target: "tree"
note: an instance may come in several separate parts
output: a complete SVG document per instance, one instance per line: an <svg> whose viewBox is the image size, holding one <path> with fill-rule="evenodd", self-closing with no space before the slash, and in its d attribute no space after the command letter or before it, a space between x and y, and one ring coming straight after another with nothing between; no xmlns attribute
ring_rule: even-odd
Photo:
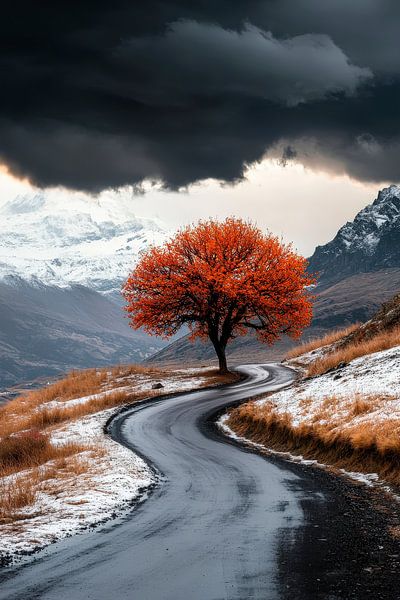
<svg viewBox="0 0 400 600"><path fill-rule="evenodd" d="M122 290L130 320L130 325L135 329L142 327L148 332L168 338L185 325L189 327L192 339L198 337L210 339L218 356L220 373L227 373L226 347L230 340L251 330L255 330L259 339L270 344L286 334L295 338L300 336L303 328L309 325L312 315L310 294L306 288L315 281L306 271L307 261L273 235L265 235L254 225L237 218L229 218L222 222L213 220L203 221L183 229L161 247L152 247L143 254Z"/></svg>

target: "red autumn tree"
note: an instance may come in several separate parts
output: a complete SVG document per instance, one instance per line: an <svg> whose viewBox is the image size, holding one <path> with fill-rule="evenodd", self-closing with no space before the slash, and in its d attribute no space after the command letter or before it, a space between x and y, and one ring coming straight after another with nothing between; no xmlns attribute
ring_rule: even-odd
<svg viewBox="0 0 400 600"><path fill-rule="evenodd" d="M212 220L201 221L196 225L186 227L161 247L151 247L141 258L124 286L122 293L127 303L126 309L129 314L131 326L135 329L143 327L148 333L168 337L176 333L182 325L188 324L192 337L210 338L217 354L221 373L227 372L226 347L230 340L245 333L250 329L255 330L259 339L270 344L279 339L282 334L298 337L305 326L309 325L312 316L311 299L306 287L315 281L306 271L307 261L274 236L264 234L253 224L234 218L229 218L222 222Z"/></svg>

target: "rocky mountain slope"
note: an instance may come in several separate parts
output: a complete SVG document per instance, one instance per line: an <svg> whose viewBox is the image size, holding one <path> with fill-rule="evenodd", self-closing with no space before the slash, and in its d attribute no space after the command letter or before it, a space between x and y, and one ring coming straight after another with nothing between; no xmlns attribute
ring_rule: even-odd
<svg viewBox="0 0 400 600"><path fill-rule="evenodd" d="M400 293L398 293L389 300L383 303L380 309L369 320L362 324L354 331L340 340L337 347L345 347L352 344L371 340L373 338L382 333L387 332L387 333L400 328Z"/></svg>
<svg viewBox="0 0 400 600"><path fill-rule="evenodd" d="M325 285L355 274L376 271L380 269L400 267L400 186L393 185L380 191L375 201L359 212L353 221L345 224L338 232L333 240L322 246L318 246L310 259L310 271L319 273L320 286Z"/></svg>

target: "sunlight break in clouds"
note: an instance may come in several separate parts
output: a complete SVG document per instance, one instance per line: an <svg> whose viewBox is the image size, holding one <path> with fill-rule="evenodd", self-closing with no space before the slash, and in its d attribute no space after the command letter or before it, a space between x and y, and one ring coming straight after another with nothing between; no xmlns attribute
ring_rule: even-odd
<svg viewBox="0 0 400 600"><path fill-rule="evenodd" d="M259 226L283 237L285 241L292 241L297 249L306 256L311 255L316 245L324 243L331 239L344 222L353 218L357 212L376 197L378 186L374 184L363 184L344 176L336 176L314 172L292 162L284 167L274 160L265 160L248 170L246 179L236 185L222 185L214 180L208 180L179 192L167 192L159 186L144 184L144 194L134 194L131 188L104 191L99 196L105 205L108 201L115 205L116 199L121 199L121 212L129 199L133 203L135 213L139 216L151 218L159 217L168 228L174 229L200 218L215 217L222 218L233 215L256 221ZM11 176L3 167L0 171L0 205L16 195L34 190L27 181L21 181ZM95 197L54 187L49 193L61 203L73 205L75 196L85 197L90 206Z"/></svg>

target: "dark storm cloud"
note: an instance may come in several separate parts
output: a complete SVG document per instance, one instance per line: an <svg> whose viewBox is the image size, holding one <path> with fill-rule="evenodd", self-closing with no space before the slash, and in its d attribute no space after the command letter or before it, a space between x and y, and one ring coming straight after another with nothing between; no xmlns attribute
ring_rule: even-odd
<svg viewBox="0 0 400 600"><path fill-rule="evenodd" d="M58 184L95 191L105 187L139 183L145 178L164 181L167 186L178 187L210 176L231 182L241 177L247 165L262 158L266 153L285 162L295 159L316 168L325 168L370 180L399 180L399 155L400 57L398 35L400 11L396 2L385 0L280 0L215 2L195 1L152 1L136 3L117 0L112 4L99 1L75 3L15 3L4 10L0 26L2 92L0 96L0 158L17 174L27 176L40 185Z"/></svg>
<svg viewBox="0 0 400 600"><path fill-rule="evenodd" d="M125 67L127 80L119 81L119 92L128 94L134 98L151 104L162 105L164 97L180 105L189 101L192 96L215 96L223 94L234 94L274 101L291 106L321 98L335 92L353 94L361 83L372 77L369 69L352 66L342 51L325 35L307 34L281 40L275 39L272 34L246 24L241 32L224 29L217 25L201 24L194 21L180 21L171 23L163 36L148 36L127 41L116 53L116 60ZM128 73L134 70L138 71L138 64L142 74L141 81L131 84Z"/></svg>

